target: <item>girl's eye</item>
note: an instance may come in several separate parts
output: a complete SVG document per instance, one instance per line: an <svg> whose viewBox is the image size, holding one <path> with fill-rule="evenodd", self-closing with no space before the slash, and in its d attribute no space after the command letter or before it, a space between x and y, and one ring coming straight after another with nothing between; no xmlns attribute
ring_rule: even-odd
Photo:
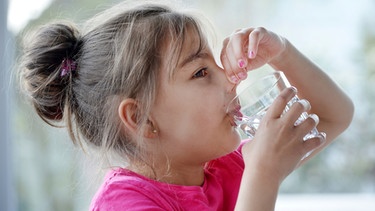
<svg viewBox="0 0 375 211"><path fill-rule="evenodd" d="M193 77L194 78L199 78L207 76L208 72L207 68L203 68L201 69L194 74Z"/></svg>

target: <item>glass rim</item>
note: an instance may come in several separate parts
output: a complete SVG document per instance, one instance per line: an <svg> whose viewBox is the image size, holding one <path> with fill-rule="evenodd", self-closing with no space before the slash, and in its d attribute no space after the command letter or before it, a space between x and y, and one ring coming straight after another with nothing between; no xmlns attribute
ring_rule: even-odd
<svg viewBox="0 0 375 211"><path fill-rule="evenodd" d="M236 101L237 101L237 105L241 106L240 103L239 96L245 92L249 90L248 89L255 86L255 85L260 83L264 81L264 80L268 80L270 78L275 78L275 81L265 90L266 92L274 88L278 83L281 78L285 77L283 72L281 71L275 71L271 72L261 76L259 79L245 85L245 86L240 92L236 93L235 97L230 101L227 108L227 111L229 114L230 110L229 110L232 106L233 108L233 102ZM258 98L254 98L254 100L252 101L256 102L261 96L256 97ZM248 107L252 105L249 105L245 107L241 107L241 109Z"/></svg>

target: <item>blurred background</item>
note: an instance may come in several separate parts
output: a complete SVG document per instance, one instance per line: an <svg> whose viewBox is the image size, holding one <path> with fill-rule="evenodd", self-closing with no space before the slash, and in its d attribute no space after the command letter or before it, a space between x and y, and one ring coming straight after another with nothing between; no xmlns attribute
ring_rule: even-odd
<svg viewBox="0 0 375 211"><path fill-rule="evenodd" d="M253 26L263 26L286 37L306 55L321 66L350 96L355 103L356 111L352 125L329 147L304 166L291 174L282 185L276 210L359 210L375 210L375 28L375 2L371 0L261 0L186 0L181 3L196 9L211 21L215 29L216 38L215 53L220 50L222 40L233 31L239 28ZM0 130L1 137L0 144L0 211L13 211L86 210L101 178L93 168L96 164L86 162L86 157L80 150L73 147L64 129L55 129L47 126L36 116L31 108L20 95L15 75L16 61L19 51L20 38L29 28L58 19L66 19L81 23L95 14L120 0L31 0L2 0L0 4Z"/></svg>

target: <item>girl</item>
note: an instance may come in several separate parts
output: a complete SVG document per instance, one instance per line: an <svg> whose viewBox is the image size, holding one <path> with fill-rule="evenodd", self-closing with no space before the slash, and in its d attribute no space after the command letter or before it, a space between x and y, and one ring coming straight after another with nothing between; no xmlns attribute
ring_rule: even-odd
<svg viewBox="0 0 375 211"><path fill-rule="evenodd" d="M91 203L90 210L274 210L279 185L298 165L307 152L316 149L313 155L326 146L350 124L353 112L353 106L349 98L315 65L305 57L286 39L263 28L249 28L238 30L224 40L221 55L222 68L216 64L201 24L193 15L175 10L165 5L141 3L134 5L127 3L112 8L97 16L81 31L70 23L53 23L40 28L25 42L21 73L23 86L39 116L47 123L57 127L59 122L64 122L74 143L80 145L88 144L101 150L106 158L115 156L125 164L111 169ZM234 96L237 84L247 76L247 72L266 64L283 71L291 82L299 90L298 95L306 99L294 104L287 114L280 116L286 104L296 93L297 89L293 87L283 91L267 112L253 140L241 143L230 116L226 112L227 105ZM305 110L320 116L320 121L312 116L297 126L293 126L296 120ZM303 143L303 136L316 126L324 133ZM312 155L302 161L310 159Z"/></svg>

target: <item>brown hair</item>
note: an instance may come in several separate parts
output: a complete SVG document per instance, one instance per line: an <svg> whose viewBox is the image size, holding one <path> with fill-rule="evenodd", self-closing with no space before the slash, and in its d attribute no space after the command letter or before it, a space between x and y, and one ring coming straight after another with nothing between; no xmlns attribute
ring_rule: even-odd
<svg viewBox="0 0 375 211"><path fill-rule="evenodd" d="M44 121L53 126L58 126L61 122L65 123L72 140L76 144L89 143L109 151L113 150L129 159L134 158L141 158L140 147L136 142L130 140L121 128L121 123L117 111L119 104L123 98L134 98L141 105L137 115L140 125L146 124L156 93L158 85L158 72L163 61L170 59L161 50L166 43L174 49L168 55L178 55L181 50L187 28L191 27L196 30L203 41L201 26L193 16L180 12L176 12L164 5L146 4L130 7L127 5L118 5L95 17L87 23L86 29L80 32L76 26L70 23L54 23L43 26L36 30L34 34L27 36L24 43L24 52L21 65L21 82L37 113ZM73 71L61 78L61 68L63 59L71 59L77 63L77 71Z"/></svg>

